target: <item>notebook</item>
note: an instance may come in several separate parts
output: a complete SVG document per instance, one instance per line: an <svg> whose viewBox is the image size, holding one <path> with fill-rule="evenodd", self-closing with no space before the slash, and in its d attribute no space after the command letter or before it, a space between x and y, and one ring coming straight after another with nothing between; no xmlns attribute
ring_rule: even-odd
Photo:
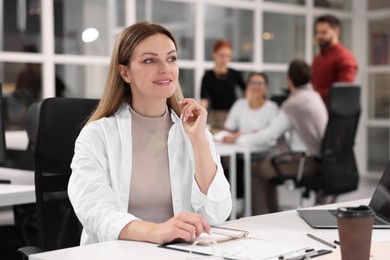
<svg viewBox="0 0 390 260"><path fill-rule="evenodd" d="M374 225L373 228L380 229L386 229L390 228L390 161L389 161L372 197L370 201L369 205L375 213ZM297 212L311 227L316 228L320 228L324 229L329 228L337 228L336 209L307 210L303 209L298 209Z"/></svg>
<svg viewBox="0 0 390 260"><path fill-rule="evenodd" d="M186 242L179 239L160 246L165 247L175 247L182 244L191 245L196 242L197 245L202 246L210 246L216 243L220 243L224 242L248 237L249 233L248 231L233 228L223 227L212 226L209 234L204 232L197 238L194 237L192 240Z"/></svg>
<svg viewBox="0 0 390 260"><path fill-rule="evenodd" d="M199 245L210 245L210 243L217 242L215 243L220 243L236 239L244 238L248 236L249 232L248 231L230 228L224 227L220 227L212 226L210 230L210 234L204 233L201 234L198 238L194 238L190 243L197 241L198 246Z"/></svg>

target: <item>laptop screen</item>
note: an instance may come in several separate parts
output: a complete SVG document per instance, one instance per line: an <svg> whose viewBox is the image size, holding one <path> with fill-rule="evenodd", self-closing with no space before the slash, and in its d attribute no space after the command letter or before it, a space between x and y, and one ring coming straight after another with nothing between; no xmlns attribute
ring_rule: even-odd
<svg viewBox="0 0 390 260"><path fill-rule="evenodd" d="M390 161L387 165L385 170L374 193L369 205L375 212L378 216L388 221L390 221Z"/></svg>

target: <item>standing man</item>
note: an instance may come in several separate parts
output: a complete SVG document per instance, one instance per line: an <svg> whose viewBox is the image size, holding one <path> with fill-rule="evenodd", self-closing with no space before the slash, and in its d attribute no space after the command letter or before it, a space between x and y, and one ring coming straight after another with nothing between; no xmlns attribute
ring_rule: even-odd
<svg viewBox="0 0 390 260"><path fill-rule="evenodd" d="M339 19L331 15L325 15L317 18L315 26L316 39L320 47L320 52L314 59L312 66L312 83L316 91L318 91L325 103L327 103L329 91L334 82L354 82L358 66L356 61L352 53L348 49L343 46L339 40L340 27L340 23Z"/></svg>

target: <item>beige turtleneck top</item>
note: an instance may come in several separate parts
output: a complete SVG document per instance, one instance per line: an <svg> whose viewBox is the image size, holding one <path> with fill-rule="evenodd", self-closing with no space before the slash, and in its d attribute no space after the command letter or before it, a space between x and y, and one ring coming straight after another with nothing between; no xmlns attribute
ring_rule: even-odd
<svg viewBox="0 0 390 260"><path fill-rule="evenodd" d="M132 148L133 154L129 204L128 207L128 212L145 221L159 223L164 222L173 216L173 210L171 190L169 170L169 165L167 144L168 134L172 123L168 107L163 116L155 118L145 117L137 113L130 108L132 119Z"/></svg>

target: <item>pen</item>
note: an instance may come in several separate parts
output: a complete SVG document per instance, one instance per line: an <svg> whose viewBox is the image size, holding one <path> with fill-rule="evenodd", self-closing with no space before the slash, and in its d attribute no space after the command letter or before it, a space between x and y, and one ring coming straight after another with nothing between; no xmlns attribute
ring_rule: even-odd
<svg viewBox="0 0 390 260"><path fill-rule="evenodd" d="M338 248L335 245L322 239L311 234L307 234L308 237L311 238L332 248Z"/></svg>
<svg viewBox="0 0 390 260"><path fill-rule="evenodd" d="M281 255L277 258L280 260L300 259L304 257L308 256L309 253L312 253L316 251L312 248L305 248L307 249L299 250L297 251L292 253L288 253L284 255Z"/></svg>
<svg viewBox="0 0 390 260"><path fill-rule="evenodd" d="M336 240L334 240L333 243L337 245L340 245L340 242Z"/></svg>

